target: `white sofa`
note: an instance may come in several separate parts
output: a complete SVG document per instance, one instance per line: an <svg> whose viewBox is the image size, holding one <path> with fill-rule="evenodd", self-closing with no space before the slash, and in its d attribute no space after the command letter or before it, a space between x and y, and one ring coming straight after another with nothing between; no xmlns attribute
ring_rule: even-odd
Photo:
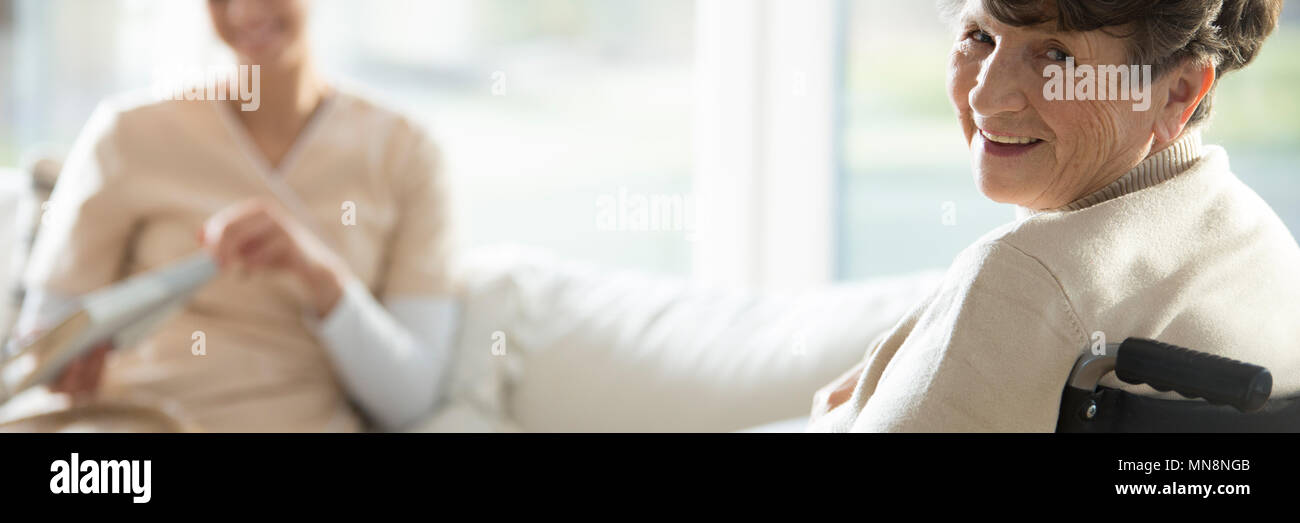
<svg viewBox="0 0 1300 523"><path fill-rule="evenodd" d="M436 414L411 429L418 431L676 431L693 432L734 431L807 414L815 390L859 361L870 343L938 284L939 273L931 272L782 295L761 295L703 288L677 279L596 267L525 248L504 246L471 250L457 262L468 295L455 368L447 400ZM26 181L18 171L0 171L0 224L20 224ZM0 249L6 264L22 248L17 231L0 230ZM0 288L9 289L16 275L5 269Z"/></svg>
<svg viewBox="0 0 1300 523"><path fill-rule="evenodd" d="M814 391L851 367L863 357L871 341L886 330L938 284L940 273L928 272L788 294L759 295L698 287L677 279L600 268L522 248L502 247L472 251L460 261L467 288L466 319L460 336L459 363L448 407L418 430L631 431L729 432L808 414Z"/></svg>

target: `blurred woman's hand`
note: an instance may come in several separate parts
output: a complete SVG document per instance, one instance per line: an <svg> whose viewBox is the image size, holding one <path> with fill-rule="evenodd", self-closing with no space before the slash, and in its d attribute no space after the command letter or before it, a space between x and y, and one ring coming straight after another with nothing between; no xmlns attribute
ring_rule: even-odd
<svg viewBox="0 0 1300 523"><path fill-rule="evenodd" d="M87 353L70 362L56 379L49 384L49 389L54 392L68 394L72 400L73 404L83 404L93 399L97 394L103 373L106 356L112 346L109 340L94 347Z"/></svg>
<svg viewBox="0 0 1300 523"><path fill-rule="evenodd" d="M296 275L311 293L314 311L320 318L326 316L341 297L348 272L345 264L291 216L275 205L261 200L249 200L229 206L208 219L200 233L200 241L214 255L221 268L239 267L243 270L282 270Z"/></svg>

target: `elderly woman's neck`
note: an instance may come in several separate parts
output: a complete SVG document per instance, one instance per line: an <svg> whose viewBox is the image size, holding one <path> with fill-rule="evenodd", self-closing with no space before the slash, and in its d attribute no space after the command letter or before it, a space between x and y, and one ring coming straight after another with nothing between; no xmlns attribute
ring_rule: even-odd
<svg viewBox="0 0 1300 523"><path fill-rule="evenodd" d="M1088 191L1068 204L1050 209L1034 209L1022 206L1018 207L1017 214L1022 217L1043 212L1059 212L1080 210L1109 200L1153 186L1173 178L1189 169L1202 155L1202 144L1199 129L1188 129L1175 140L1152 148L1141 161L1117 177L1109 177L1109 181L1096 190Z"/></svg>
<svg viewBox="0 0 1300 523"><path fill-rule="evenodd" d="M1199 127L1187 126L1177 137L1172 140L1154 143L1144 160L1154 157L1161 153L1182 142L1193 134L1197 134L1199 139Z"/></svg>

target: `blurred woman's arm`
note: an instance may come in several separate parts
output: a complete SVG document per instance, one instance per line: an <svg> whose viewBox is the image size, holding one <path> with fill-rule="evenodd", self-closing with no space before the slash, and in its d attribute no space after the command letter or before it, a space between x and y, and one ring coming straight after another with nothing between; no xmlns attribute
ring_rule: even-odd
<svg viewBox="0 0 1300 523"><path fill-rule="evenodd" d="M371 289L351 272L350 266L286 211L272 202L253 200L231 206L209 219L202 233L203 240L223 267L239 264L250 269L275 269L295 274L309 293L308 323L316 323L316 334L331 354L337 371L354 399L385 430L398 430L432 411L442 395L459 321L459 311L448 273L447 197L440 181L436 148L418 132L402 133L393 145L399 162L394 171L390 189L397 198L398 218L383 251L384 266Z"/></svg>
<svg viewBox="0 0 1300 523"><path fill-rule="evenodd" d="M461 310L448 270L452 240L449 225L449 194L444 182L439 151L430 139L414 128L406 128L393 140L395 165L390 189L397 197L398 220L386 247L384 271L374 286L374 294L356 279L343 280L342 298L322 323L319 334L339 364L340 371L353 395L383 428L401 428L432 412L444 394L450 377Z"/></svg>
<svg viewBox="0 0 1300 523"><path fill-rule="evenodd" d="M398 430L433 412L445 390L460 318L461 305L452 298L403 298L385 301L383 305L357 280L344 285L343 295L330 314L315 326L315 331L330 353L346 388L382 430Z"/></svg>
<svg viewBox="0 0 1300 523"><path fill-rule="evenodd" d="M30 338L73 311L78 296L119 280L140 211L137 201L122 183L119 108L107 100L99 105L82 130L63 166L41 222L23 279L27 291L15 329L18 339ZM52 391L68 393L76 401L93 396L97 388L105 354L112 343L106 342L70 363L50 387Z"/></svg>

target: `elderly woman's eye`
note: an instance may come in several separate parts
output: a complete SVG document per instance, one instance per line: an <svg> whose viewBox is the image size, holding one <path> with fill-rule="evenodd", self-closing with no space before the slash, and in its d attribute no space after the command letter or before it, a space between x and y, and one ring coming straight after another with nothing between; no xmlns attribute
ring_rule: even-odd
<svg viewBox="0 0 1300 523"><path fill-rule="evenodd" d="M967 37L977 42L989 44L995 44L992 36L985 32L979 29L970 31L967 35Z"/></svg>
<svg viewBox="0 0 1300 523"><path fill-rule="evenodd" d="M1047 51L1047 57L1052 60L1057 61L1065 61L1072 56L1067 52L1063 51L1059 49L1054 48Z"/></svg>

